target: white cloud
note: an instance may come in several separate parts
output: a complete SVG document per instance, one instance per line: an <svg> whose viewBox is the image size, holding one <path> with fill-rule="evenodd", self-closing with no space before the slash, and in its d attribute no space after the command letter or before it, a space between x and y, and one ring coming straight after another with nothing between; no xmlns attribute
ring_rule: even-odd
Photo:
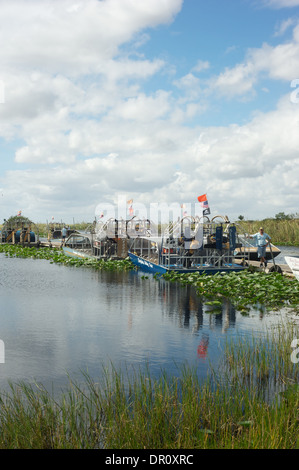
<svg viewBox="0 0 299 470"><path fill-rule="evenodd" d="M270 79L287 81L291 82L294 78L299 77L299 24L293 29L293 40L286 43L275 46L271 46L268 44L263 44L261 48L250 49L248 52L244 62L230 68L226 68L220 75L214 78L210 88L228 97L250 95L254 95L255 90L255 86L259 81L261 77L269 77Z"/></svg>
<svg viewBox="0 0 299 470"><path fill-rule="evenodd" d="M106 61L114 57L118 51L119 46L129 41L144 28L170 22L179 11L182 5L182 0L153 0L149 1L129 0L86 0L75 3L71 0L25 0L13 0L9 2L2 0L0 12L1 29L0 33L1 53L1 61L2 67L13 67L17 64L25 69L37 69L52 73L63 72L75 76L88 73L101 73L105 66Z"/></svg>
<svg viewBox="0 0 299 470"><path fill-rule="evenodd" d="M182 6L182 0L76 0L0 1L0 17L3 27L0 32L1 47L0 56L3 66L1 78L5 84L5 102L0 107L0 135L8 139L18 138L22 141L15 153L15 163L28 169L7 172L1 180L5 217L20 209L20 193L23 207L29 216L40 221L54 214L62 218L91 219L97 205L104 201L112 201L120 191L146 204L153 202L196 202L197 195L208 192L212 209L257 217L270 213L274 200L276 205L274 211L285 210L286 201L289 212L297 212L294 201L298 191L299 106L285 96L277 104L277 108L267 113L256 113L245 125L188 127L187 122L214 104L214 92L233 98L253 95L262 75L272 79L290 81L299 76L299 25L294 28L292 41L274 47L266 44L259 48L249 50L243 62L226 69L217 76L204 80L198 75L213 68L209 62L199 60L190 71L174 81L175 89L147 91L143 85L149 79L169 68L169 64L158 58L149 59L136 53L136 48L149 39L149 33L144 34L144 29L172 21ZM130 41L134 54L125 53L121 46Z"/></svg>
<svg viewBox="0 0 299 470"><path fill-rule="evenodd" d="M199 73L204 70L208 70L210 67L210 63L207 61L205 61L199 60L195 66L193 67L192 71Z"/></svg>
<svg viewBox="0 0 299 470"><path fill-rule="evenodd" d="M299 5L299 0L263 0L266 6L276 8L285 8L294 7Z"/></svg>
<svg viewBox="0 0 299 470"><path fill-rule="evenodd" d="M296 22L295 18L289 18L285 20L281 22L281 23L277 29L275 36L281 36L291 27L295 25L297 21Z"/></svg>

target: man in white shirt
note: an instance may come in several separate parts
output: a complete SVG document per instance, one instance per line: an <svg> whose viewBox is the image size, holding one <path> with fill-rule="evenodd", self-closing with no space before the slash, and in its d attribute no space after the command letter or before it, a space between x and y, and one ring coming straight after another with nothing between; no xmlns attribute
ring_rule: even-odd
<svg viewBox="0 0 299 470"><path fill-rule="evenodd" d="M260 227L259 231L255 234L250 236L250 238L257 240L258 256L260 259L260 266L262 267L264 262L265 267L267 266L266 255L266 248L271 241L271 237L266 233L264 231L263 227Z"/></svg>

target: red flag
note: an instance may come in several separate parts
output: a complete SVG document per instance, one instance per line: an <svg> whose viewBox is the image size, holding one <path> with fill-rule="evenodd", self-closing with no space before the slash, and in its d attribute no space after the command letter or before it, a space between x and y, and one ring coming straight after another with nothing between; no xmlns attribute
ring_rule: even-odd
<svg viewBox="0 0 299 470"><path fill-rule="evenodd" d="M202 202L207 201L207 197L206 194L202 194L204 195L198 196L198 198L197 198L199 202Z"/></svg>

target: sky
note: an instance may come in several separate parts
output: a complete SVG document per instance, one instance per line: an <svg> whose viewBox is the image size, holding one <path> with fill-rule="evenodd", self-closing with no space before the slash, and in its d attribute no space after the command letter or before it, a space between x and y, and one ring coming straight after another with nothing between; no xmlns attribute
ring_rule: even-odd
<svg viewBox="0 0 299 470"><path fill-rule="evenodd" d="M148 208L153 204L196 204L198 195L207 194L211 216L226 215L233 221L241 215L247 219L263 219L281 213L296 214L299 210L299 0L9 0L0 0L0 222L20 211L34 222L61 221L68 223L93 221L107 205L118 205L120 200L133 200L133 208L139 205Z"/></svg>

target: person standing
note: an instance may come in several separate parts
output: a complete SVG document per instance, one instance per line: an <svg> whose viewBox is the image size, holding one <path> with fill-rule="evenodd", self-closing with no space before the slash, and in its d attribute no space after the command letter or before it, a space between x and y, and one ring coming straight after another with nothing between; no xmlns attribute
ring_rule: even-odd
<svg viewBox="0 0 299 470"><path fill-rule="evenodd" d="M64 244L66 239L67 233L67 228L64 226L62 229L62 244Z"/></svg>
<svg viewBox="0 0 299 470"><path fill-rule="evenodd" d="M260 267L264 266L263 265L267 266L266 253L266 247L270 244L271 240L271 237L266 233L264 231L263 227L260 227L259 232L255 233L254 235L250 235L250 237L248 238L255 239L257 243L258 255L259 259L260 257Z"/></svg>

